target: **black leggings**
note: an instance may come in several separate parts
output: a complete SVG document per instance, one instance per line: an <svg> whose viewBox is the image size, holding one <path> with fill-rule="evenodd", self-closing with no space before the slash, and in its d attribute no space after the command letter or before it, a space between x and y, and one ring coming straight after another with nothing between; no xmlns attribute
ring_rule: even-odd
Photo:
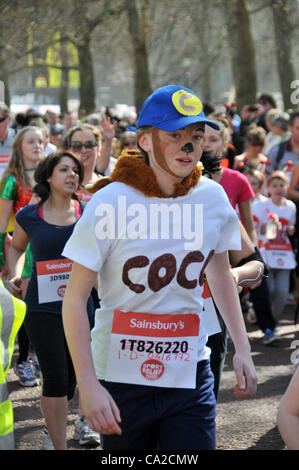
<svg viewBox="0 0 299 470"><path fill-rule="evenodd" d="M18 334L19 358L18 356L17 363L19 364L28 360L29 348L30 344L26 329L25 330L24 323L23 323L20 328Z"/></svg>
<svg viewBox="0 0 299 470"><path fill-rule="evenodd" d="M271 300L267 279L263 277L261 284L257 287L255 289L249 290L250 300L252 301L254 310L256 315L258 326L264 333L267 328L274 330L276 326L276 321L272 315Z"/></svg>
<svg viewBox="0 0 299 470"><path fill-rule="evenodd" d="M40 365L43 378L43 396L50 397L60 397L67 396L68 400L73 397L76 385L76 379L74 369L66 341L63 327L62 316L57 314L40 312L27 312L24 324L30 340L32 344Z"/></svg>

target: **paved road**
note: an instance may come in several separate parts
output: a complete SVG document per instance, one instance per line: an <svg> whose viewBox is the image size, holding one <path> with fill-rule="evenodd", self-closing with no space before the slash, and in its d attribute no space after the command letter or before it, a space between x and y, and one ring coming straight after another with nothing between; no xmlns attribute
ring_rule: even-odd
<svg viewBox="0 0 299 470"><path fill-rule="evenodd" d="M299 325L295 326L293 320L294 306L291 302L285 310L281 325L281 340L278 346L274 347L261 345L262 332L258 330L257 325L246 325L251 344L253 357L257 370L259 381L256 398L248 400L239 400L233 397L233 387L235 383L234 373L232 369L232 345L229 341L229 348L222 380L217 409L217 449L228 450L279 450L286 449L276 426L276 419L277 407L290 379L294 367L291 361L291 356L294 351L294 341L298 341L297 351L299 347ZM28 388L21 387L12 369L8 375L9 387L14 408L15 424L15 441L17 450L39 450L41 446L41 433L44 422L39 409L40 387ZM76 396L69 412L67 435L68 433L68 449L73 450L84 450L73 440L74 424L77 413L77 398Z"/></svg>

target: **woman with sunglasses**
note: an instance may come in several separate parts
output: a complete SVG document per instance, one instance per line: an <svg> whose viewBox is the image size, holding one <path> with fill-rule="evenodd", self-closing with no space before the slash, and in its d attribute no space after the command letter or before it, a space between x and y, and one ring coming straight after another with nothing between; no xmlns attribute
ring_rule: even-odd
<svg viewBox="0 0 299 470"><path fill-rule="evenodd" d="M84 175L81 187L78 191L77 194L79 198L87 202L92 197L85 189L86 185L95 183L108 167L111 154L112 144L114 133L115 124L111 124L110 119L101 119L102 135L97 127L91 124L85 123L74 126L68 130L63 140L63 149L70 150L80 159L84 169Z"/></svg>

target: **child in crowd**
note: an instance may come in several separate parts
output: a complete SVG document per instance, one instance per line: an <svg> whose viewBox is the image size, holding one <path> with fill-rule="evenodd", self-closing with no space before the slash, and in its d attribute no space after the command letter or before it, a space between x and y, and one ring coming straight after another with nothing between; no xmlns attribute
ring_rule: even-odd
<svg viewBox="0 0 299 470"><path fill-rule="evenodd" d="M269 274L269 286L272 303L272 311L274 319L278 322L280 318L288 297L289 289L290 271L296 267L296 262L295 257L289 237L293 235L295 230L296 212L296 205L285 197L287 192L288 182L286 174L281 171L275 171L270 176L267 182L267 189L270 197L263 202L263 210L261 218L261 232L264 237L264 245L262 249L262 253L266 263L270 269ZM276 236L272 234L267 236L267 226L270 222L276 224Z"/></svg>
<svg viewBox="0 0 299 470"><path fill-rule="evenodd" d="M71 275L63 303L63 323L76 372L78 386L86 418L91 428L101 434L103 450L196 449L215 449L215 411L214 380L206 354L207 329L197 328L199 316L203 311L202 292L205 272L211 292L226 324L235 347L234 363L237 380L235 396L248 397L255 395L257 381L236 287L229 267L227 250L240 249L240 228L237 216L220 185L202 176L198 164L202 154L205 127L219 127L205 117L201 100L189 89L174 84L157 89L146 101L140 112L138 122L138 144L141 151L129 150L118 159L111 175L98 181L90 190L95 193L62 254L74 261ZM204 236L194 251L184 245L184 240L172 236L173 224L171 220L169 237L160 237L161 224L148 219L150 209L158 209L160 204L168 208L174 198L179 210L186 204L202 204ZM118 221L124 210L118 207L119 196L125 197L128 205L132 204L145 209L145 217L150 224L142 224L141 236L112 237L104 238L96 207L109 203ZM189 347L190 361L177 362L175 354L170 353L167 359L155 359L157 350L151 354L148 345L168 345L171 349L178 337L184 339L184 352ZM95 326L92 331L92 342L86 319L85 297L98 278L101 308L96 311ZM170 332L167 325L180 321L184 331ZM136 345L130 350L139 359L132 361L127 353L128 344ZM165 331L152 331L157 322L165 326ZM152 227L158 227L158 238L149 236ZM132 224L127 225L125 220L120 230L132 230ZM137 323L138 330L126 329L126 325ZM111 210L107 224L114 223ZM196 215L191 222L191 227L198 219ZM187 278L185 270L192 265ZM165 273L159 274L165 266Z"/></svg>
<svg viewBox="0 0 299 470"><path fill-rule="evenodd" d="M249 296L254 308L254 319L258 324L260 328L264 333L263 344L269 345L278 340L279 338L275 332L276 323L273 317L269 292L268 280L264 277L260 285L252 291L250 289ZM255 169L247 169L244 173L250 183L255 195L251 205L254 224L258 239L258 248L263 251L264 241L261 232L261 222L263 219L264 204L269 199L262 194L265 182L265 177L263 173ZM247 320L252 321L252 317Z"/></svg>

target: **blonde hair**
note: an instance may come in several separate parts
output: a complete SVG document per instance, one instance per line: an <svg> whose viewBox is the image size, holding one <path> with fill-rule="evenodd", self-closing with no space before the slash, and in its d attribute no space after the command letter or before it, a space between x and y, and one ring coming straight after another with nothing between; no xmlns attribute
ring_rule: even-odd
<svg viewBox="0 0 299 470"><path fill-rule="evenodd" d="M34 126L27 126L22 129L17 133L13 143L12 150L8 163L7 167L3 174L2 181L4 183L6 176L10 174L15 173L21 183L23 187L31 187L31 184L27 174L26 175L22 150L22 146L24 138L26 133L30 131L38 132L43 136L42 129L38 127Z"/></svg>
<svg viewBox="0 0 299 470"><path fill-rule="evenodd" d="M279 114L282 113L280 112L282 111L277 108L271 108L271 109L267 111L266 116L266 123L267 121L271 123L272 123L273 118Z"/></svg>
<svg viewBox="0 0 299 470"><path fill-rule="evenodd" d="M248 169L246 169L243 174L246 175L253 176L258 182L260 189L265 183L265 175L260 171L256 169L250 168Z"/></svg>

